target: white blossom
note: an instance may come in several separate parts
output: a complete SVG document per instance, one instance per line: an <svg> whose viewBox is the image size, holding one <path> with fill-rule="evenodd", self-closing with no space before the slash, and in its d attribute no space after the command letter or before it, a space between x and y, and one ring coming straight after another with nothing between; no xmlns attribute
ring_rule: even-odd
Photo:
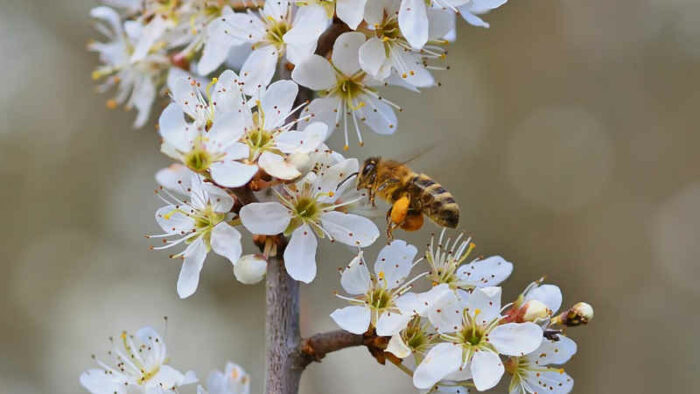
<svg viewBox="0 0 700 394"><path fill-rule="evenodd" d="M446 69L428 64L428 60L441 60L445 58L445 51L443 47L447 42L444 38L454 27L454 12L433 8L428 9L427 16L430 23L428 42L419 49L414 49L403 35L399 27L398 16L398 2L389 2L385 8L377 9L377 16L370 17L377 20L367 25L371 32L370 38L359 48L359 62L363 70L376 79L383 81L393 75L392 80L399 84L403 83L418 88L423 88L435 85L435 81L428 69Z"/></svg>
<svg viewBox="0 0 700 394"><path fill-rule="evenodd" d="M543 336L542 328L533 323L513 323L499 324L501 319L501 289L497 287L475 288L464 302L461 308L441 309L439 313L446 315L445 319L451 320L454 315L461 317L461 322L454 325L449 334L441 334L441 338L446 341L433 346L415 370L413 378L414 386L426 390L448 376L454 381L456 375L464 379L471 378L479 391L490 389L498 383L504 372L504 365L499 355L514 356L522 356L532 352L540 346Z"/></svg>
<svg viewBox="0 0 700 394"><path fill-rule="evenodd" d="M459 13L461 14L465 21L474 26L487 28L491 26L479 17L479 15L485 14L505 4L509 0L471 0L468 2L458 7Z"/></svg>
<svg viewBox="0 0 700 394"><path fill-rule="evenodd" d="M250 376L243 368L236 364L228 361L223 372L216 370L210 373L207 380L207 386L205 390L202 386L198 386L198 394L250 394Z"/></svg>
<svg viewBox="0 0 700 394"><path fill-rule="evenodd" d="M431 25L428 15L431 7L445 9L457 13L457 7L467 4L472 0L401 0L398 15L398 22L402 33L412 47L416 49L420 49L425 45L429 38Z"/></svg>
<svg viewBox="0 0 700 394"><path fill-rule="evenodd" d="M500 256L493 256L483 259L477 258L468 263L463 264L468 258L475 246L470 237L463 240L464 234L460 233L454 241L449 238L445 239L446 230L442 229L437 244L432 236L428 249L425 254L426 259L430 267L430 278L434 284L446 283L455 289L469 290L478 287L497 286L509 277L513 269L513 264L507 261Z"/></svg>
<svg viewBox="0 0 700 394"><path fill-rule="evenodd" d="M410 273L417 250L414 246L400 240L395 240L381 250L374 265L374 275L370 274L361 251L350 263L341 274L341 284L346 292L353 297L338 296L343 299L349 301L351 305L334 311L330 316L340 327L349 332L359 334L366 332L370 326L376 327L377 335L388 336L396 334L408 324L414 313L420 313L423 308L423 302L417 294L409 292L411 285L419 276L404 283Z"/></svg>
<svg viewBox="0 0 700 394"><path fill-rule="evenodd" d="M292 7L288 0L266 0L263 8L256 13L249 10L245 13L233 13L225 15L214 21L212 27L208 28L209 40L215 43L217 51L227 52L231 47L245 43L252 45L253 50L241 69L241 75L245 82L244 90L246 94L252 95L269 84L275 72L278 60L284 55L292 63L296 64L308 57L314 52L319 37L328 26L326 11L319 6ZM212 56L213 50L205 50L199 66L199 72L203 74L209 73L224 61L224 57Z"/></svg>
<svg viewBox="0 0 700 394"><path fill-rule="evenodd" d="M509 387L509 394L543 393L564 394L571 392L574 383L572 378L561 367L553 367L553 365L561 365L567 362L577 351L576 342L565 336L559 335L557 341L548 339L543 340L539 348L531 353L524 356L508 358L505 363L506 370L511 376L511 381Z"/></svg>
<svg viewBox="0 0 700 394"><path fill-rule="evenodd" d="M301 0L296 2L297 5L302 6L313 6L315 5L323 7L325 9L328 20L332 20L334 15L349 26L352 30L356 30L358 26L364 18L365 6L368 0ZM370 3L376 1L380 1L378 0L370 0Z"/></svg>
<svg viewBox="0 0 700 394"><path fill-rule="evenodd" d="M284 185L275 191L278 201L246 204L239 213L243 224L253 234L270 235L284 234L291 237L284 251L284 258L286 270L292 278L307 283L311 282L316 274L316 259L317 237L325 238L355 247L367 247L379 237L379 229L370 219L352 213L354 205L365 198L356 191L348 189L347 183L338 189L338 184L350 174L358 170L358 163L356 159L346 159L328 168L321 168L318 173L312 171L294 184Z"/></svg>
<svg viewBox="0 0 700 394"><path fill-rule="evenodd" d="M230 223L233 214L229 213L235 200L223 190L206 182L198 175L192 175L188 199L182 200L164 189L158 195L168 204L156 211L156 221L165 233L161 235L148 236L151 238L163 238L163 245L152 248L157 250L168 248L184 243L188 245L185 250L170 257L184 259L177 284L177 290L180 297L184 298L193 294L198 286L200 272L207 254L212 248L216 254L226 257L234 266L238 261L241 255L241 234Z"/></svg>
<svg viewBox="0 0 700 394"><path fill-rule="evenodd" d="M91 42L88 46L89 50L97 52L103 65L97 68L92 74L93 79L104 79L103 83L98 87L98 91L103 92L117 86L116 96L107 102L108 107L114 108L118 105L125 105L127 109L135 108L138 113L133 127L142 127L148 119L152 105L156 97L158 86L158 81L169 64L167 56L161 51L151 52L137 60L131 59L135 43L143 34L143 27L138 21L127 21L122 25L119 14L111 8L104 6L91 9L91 16L97 20L96 28L107 37L108 42Z"/></svg>
<svg viewBox="0 0 700 394"><path fill-rule="evenodd" d="M80 382L83 387L93 394L119 394L136 393L157 394L176 389L181 386L196 383L197 379L193 371L189 371L184 374L167 364L168 358L165 344L159 334L152 327L143 327L133 335L125 331L120 334L118 338L111 339L112 347L108 355L108 361L104 362L94 356L99 368L85 370L80 376Z"/></svg>
<svg viewBox="0 0 700 394"><path fill-rule="evenodd" d="M330 63L325 57L313 55L295 67L292 73L292 78L301 85L320 92L321 97L314 99L303 113L311 115L311 119L322 121L328 125L329 131L334 131L342 122L345 139L345 149L348 149L348 116L352 117L352 122L359 141L362 146L362 138L358 122L362 122L376 133L385 135L395 133L397 121L393 108L399 107L380 96L374 88L378 82L362 71L359 61L359 49L365 42L364 34L355 32L341 34L334 44Z"/></svg>

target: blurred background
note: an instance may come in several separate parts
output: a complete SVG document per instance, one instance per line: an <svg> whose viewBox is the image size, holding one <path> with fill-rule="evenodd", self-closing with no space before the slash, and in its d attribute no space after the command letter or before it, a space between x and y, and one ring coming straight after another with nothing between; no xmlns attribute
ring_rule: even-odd
<svg viewBox="0 0 700 394"><path fill-rule="evenodd" d="M367 145L350 151L361 158L377 153L400 159L431 145L435 147L412 165L433 176L454 193L462 208L461 228L473 235L479 255L501 254L515 264L514 274L504 286L505 298L515 297L527 283L543 275L563 288L566 306L585 299L595 307L596 317L589 326L568 331L579 344L579 352L566 368L576 381L575 392L691 392L700 382L694 366L700 361L699 323L700 187L700 2L695 0L647 1L514 1L485 17L493 25L489 31L459 23L459 36L448 57L452 70L437 75L443 86L417 94L392 89L386 96L403 105L398 135L388 138L366 133ZM203 379L211 368L222 368L227 360L235 360L253 375L254 393L262 390L263 362L264 287L237 284L227 261L210 254L196 295L180 301L174 288L180 264L167 259L168 252L151 252L143 235L158 231L152 215L160 202L153 196L154 172L169 163L159 152L153 121L141 131L130 128L135 114L105 108L109 95L96 95L90 75L97 57L84 49L89 38L98 38L87 14L96 1L0 1L0 213L4 225L0 229L0 390L7 393L77 393L79 372L94 365L89 355L108 350L107 336L149 324L163 331L163 316L168 315L167 339L174 367L195 370ZM334 354L309 368L302 380L302 393L411 393L410 381L392 366L379 367L362 347ZM339 247L320 251L318 280L302 289L303 334L336 328L327 314L344 303L331 296L340 287L336 270L352 257ZM435 228L428 224L423 232L406 237L422 246ZM342 145L336 135L330 144Z"/></svg>

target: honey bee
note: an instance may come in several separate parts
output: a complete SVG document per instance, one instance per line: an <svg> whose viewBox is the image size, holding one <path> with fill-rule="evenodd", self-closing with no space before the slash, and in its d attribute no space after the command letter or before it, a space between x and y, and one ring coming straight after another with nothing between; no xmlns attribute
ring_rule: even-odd
<svg viewBox="0 0 700 394"><path fill-rule="evenodd" d="M427 175L412 171L405 163L384 159L379 156L366 159L357 175L357 190L364 189L368 190L369 199L374 207L376 195L392 205L387 214L387 238L392 239L393 229L400 228L410 232L422 228L424 215L440 226L454 228L458 226L460 210L452 194Z"/></svg>

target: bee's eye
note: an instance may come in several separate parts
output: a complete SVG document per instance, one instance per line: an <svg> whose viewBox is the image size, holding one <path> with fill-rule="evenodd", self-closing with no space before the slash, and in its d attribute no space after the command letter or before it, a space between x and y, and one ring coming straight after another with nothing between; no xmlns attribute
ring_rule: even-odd
<svg viewBox="0 0 700 394"><path fill-rule="evenodd" d="M374 169L375 166L374 163L368 163L367 166L366 164L362 170L362 175L365 176L369 175Z"/></svg>

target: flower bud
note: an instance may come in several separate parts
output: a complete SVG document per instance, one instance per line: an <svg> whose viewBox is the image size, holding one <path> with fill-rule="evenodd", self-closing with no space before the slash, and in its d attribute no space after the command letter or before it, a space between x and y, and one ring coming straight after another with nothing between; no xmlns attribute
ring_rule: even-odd
<svg viewBox="0 0 700 394"><path fill-rule="evenodd" d="M583 302L579 302L566 311L562 313L553 319L553 324L556 324L568 326L577 326L583 324L587 324L594 317L594 310L590 304Z"/></svg>
<svg viewBox="0 0 700 394"><path fill-rule="evenodd" d="M263 255L245 255L240 258L233 268L234 274L238 281L245 284L254 284L260 282L265 275L267 267L267 262Z"/></svg>
<svg viewBox="0 0 700 394"><path fill-rule="evenodd" d="M521 308L522 312L522 321L529 322L537 322L546 319L552 315L552 311L543 303L537 300L532 299L526 302Z"/></svg>
<svg viewBox="0 0 700 394"><path fill-rule="evenodd" d="M299 172L303 174L307 172L311 169L311 159L309 155L310 154L297 152L298 153L292 153L287 159L292 166L296 168Z"/></svg>

